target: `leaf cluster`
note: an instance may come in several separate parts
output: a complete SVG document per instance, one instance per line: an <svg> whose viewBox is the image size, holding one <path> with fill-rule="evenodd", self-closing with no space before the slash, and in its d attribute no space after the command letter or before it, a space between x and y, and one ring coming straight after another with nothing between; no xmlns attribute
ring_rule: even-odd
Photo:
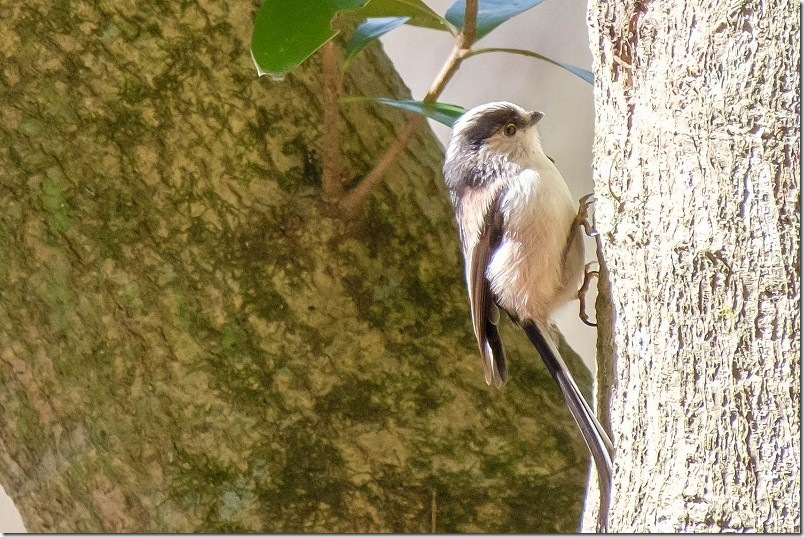
<svg viewBox="0 0 804 537"><path fill-rule="evenodd" d="M347 69L352 59L374 40L403 25L411 25L450 33L458 38L465 28L466 4L465 0L455 0L442 17L421 0L324 0L299 2L295 0L265 0L256 16L252 40L252 55L258 74L280 79L298 66L339 33L331 24L336 16L344 17L358 23L346 44L341 70ZM544 0L478 0L474 24L474 41L482 38L508 20L540 4ZM465 111L461 106L443 103L426 98L422 101L378 98L349 99L351 101L365 101L392 106L421 114L449 126ZM507 48L489 48L464 51L464 58L488 52L504 52L524 55L544 60L564 68L591 83L593 78L589 71L556 61L531 51Z"/></svg>

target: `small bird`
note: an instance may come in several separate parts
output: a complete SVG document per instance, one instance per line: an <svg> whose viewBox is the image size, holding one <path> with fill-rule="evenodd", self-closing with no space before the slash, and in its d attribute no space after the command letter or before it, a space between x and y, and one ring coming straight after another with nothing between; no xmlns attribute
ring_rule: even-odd
<svg viewBox="0 0 804 537"><path fill-rule="evenodd" d="M454 125L443 168L445 181L455 210L463 252L473 328L478 344L487 383L500 387L508 378L504 347L498 329L499 307L525 331L558 385L590 451L598 471L601 499L598 531L605 531L610 500L612 442L582 395L550 336L550 320L555 310L578 295L578 287L584 274L584 251L581 231L588 197L582 199L578 209L561 174L543 151L536 125L543 116L542 112L529 112L517 105L506 102L494 102L473 108L462 115Z"/></svg>

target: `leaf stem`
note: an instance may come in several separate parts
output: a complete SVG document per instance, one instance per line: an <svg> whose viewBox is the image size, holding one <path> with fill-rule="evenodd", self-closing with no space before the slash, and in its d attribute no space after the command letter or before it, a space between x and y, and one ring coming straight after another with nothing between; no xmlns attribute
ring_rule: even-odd
<svg viewBox="0 0 804 537"><path fill-rule="evenodd" d="M592 84L593 82L592 74L588 70L577 67L554 60L548 57L532 51L520 49L510 48L491 47L471 50L464 55L464 59L483 54L495 52L499 52L522 55L529 57L537 58L562 68Z"/></svg>
<svg viewBox="0 0 804 537"><path fill-rule="evenodd" d="M402 152L424 122L424 117L417 115L408 120L399 136L391 145L377 162L369 174L341 199L339 207L344 215L352 217L371 192L381 181L388 168L396 158ZM424 98L423 102L434 102L442 92L465 58L469 56L472 46L476 39L476 23L478 8L478 0L466 0L464 26L458 35L453 49Z"/></svg>

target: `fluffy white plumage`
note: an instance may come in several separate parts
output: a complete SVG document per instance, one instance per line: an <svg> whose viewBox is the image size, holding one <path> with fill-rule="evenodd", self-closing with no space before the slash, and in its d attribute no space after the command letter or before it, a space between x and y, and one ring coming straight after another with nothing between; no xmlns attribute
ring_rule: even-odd
<svg viewBox="0 0 804 537"><path fill-rule="evenodd" d="M536 124L518 129L512 137L501 131L492 133L470 158L459 154L471 141L469 137L479 118L495 111L515 110L524 118L530 113L513 103L494 102L471 109L454 126L452 139L447 149L447 160L459 159L494 178L491 184L485 184L482 189L462 191L462 204L480 209L461 212L464 252L469 276L470 253L476 245L482 231L484 215L498 193L503 192L500 208L505 222L505 232L498 248L489 262L486 275L499 305L519 318L534 320L544 329L555 310L575 296L583 273L583 243L578 229L574 224L578 206L559 171L543 151ZM501 170L483 170L496 166Z"/></svg>

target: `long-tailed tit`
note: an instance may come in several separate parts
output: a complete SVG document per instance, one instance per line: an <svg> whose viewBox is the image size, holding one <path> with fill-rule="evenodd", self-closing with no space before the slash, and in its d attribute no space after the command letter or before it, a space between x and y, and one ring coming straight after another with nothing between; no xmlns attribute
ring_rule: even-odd
<svg viewBox="0 0 804 537"><path fill-rule="evenodd" d="M584 252L578 208L562 176L543 150L536 125L543 116L542 112L529 112L512 103L494 102L469 110L455 124L446 154L444 176L455 210L463 250L472 321L482 360L486 382L500 387L507 379L505 352L498 330L499 308L503 309L525 331L557 383L597 466L601 495L599 530L605 530L610 499L612 444L571 376L550 335L549 322L555 310L577 295L584 268Z"/></svg>

